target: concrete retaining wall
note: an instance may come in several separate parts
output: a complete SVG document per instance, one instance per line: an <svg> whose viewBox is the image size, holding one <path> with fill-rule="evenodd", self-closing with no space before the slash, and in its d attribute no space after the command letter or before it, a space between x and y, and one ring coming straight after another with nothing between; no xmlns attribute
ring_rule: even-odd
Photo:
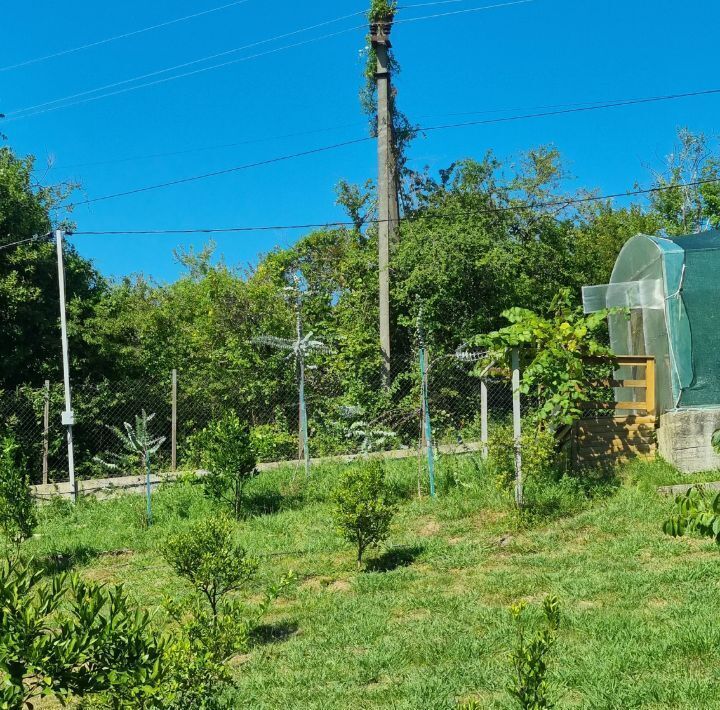
<svg viewBox="0 0 720 710"><path fill-rule="evenodd" d="M78 494L104 498L123 493L140 494L145 492L146 476L123 476L104 479L91 479L77 482ZM70 498L72 490L68 482L31 486L34 496L42 500L57 497ZM442 454L458 454L482 451L482 442L470 442L458 445L445 445L437 447L436 451ZM419 454L417 450L409 449L402 449L371 454L369 458L398 459L417 457ZM311 465L339 463L349 463L365 456L356 454L311 459ZM162 482L172 482L186 473L163 473L151 476L151 488L155 490ZM279 462L260 463L257 467L260 472L284 467L302 466L304 462L285 461ZM199 476L205 475L205 471L200 470L192 473Z"/></svg>
<svg viewBox="0 0 720 710"><path fill-rule="evenodd" d="M720 429L720 408L710 408L706 409L692 409L671 411L661 415L657 435L659 452L663 458L684 473L693 473L720 469L720 457L714 450L711 443L712 435Z"/></svg>

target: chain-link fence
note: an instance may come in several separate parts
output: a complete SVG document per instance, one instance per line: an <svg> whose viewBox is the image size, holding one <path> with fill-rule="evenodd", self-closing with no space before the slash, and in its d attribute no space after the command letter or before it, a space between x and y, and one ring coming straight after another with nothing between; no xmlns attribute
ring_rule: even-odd
<svg viewBox="0 0 720 710"><path fill-rule="evenodd" d="M303 458L298 389L292 381L267 396L250 398L238 390L216 387L209 380L203 389L197 387L198 378L185 382L182 372L152 379L76 384L72 390L75 424L73 428L75 468L78 479L102 478L143 473L143 460L128 453L120 435L143 411L152 416L148 430L153 437L165 437L153 463L155 470L168 471L196 466L197 460L192 438L212 421L233 410L247 423L260 461L291 461ZM427 432L424 411L429 411L433 446L474 444L479 449L498 427L512 427L512 386L507 375L478 376L477 364L440 354L426 360L427 407L423 406L422 389L423 374L417 356L405 363L388 392L371 406L358 404L350 393L344 392L320 371L310 372L305 392L308 421L308 445L311 457L320 457L385 450L424 450ZM19 442L34 483L67 481L68 477L66 429L60 422L64 404L62 383L47 383L38 387L22 387L15 391L0 393L0 433L9 433Z"/></svg>

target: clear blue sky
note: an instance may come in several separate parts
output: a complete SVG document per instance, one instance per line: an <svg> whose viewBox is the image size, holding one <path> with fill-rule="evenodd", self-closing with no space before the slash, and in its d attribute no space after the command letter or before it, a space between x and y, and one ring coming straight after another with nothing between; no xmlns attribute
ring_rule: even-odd
<svg viewBox="0 0 720 710"><path fill-rule="evenodd" d="M360 29L144 89L0 124L15 151L38 156L38 178L48 183L72 178L82 183L81 197L93 197L296 152L365 135L367 125L358 105L365 31ZM403 70L397 81L401 108L418 124L463 120L449 114L522 109L548 105L620 99L719 88L717 44L708 37L712 27L720 27L720 4L701 0L644 0L536 0L527 4L397 25L393 43ZM503 158L532 147L550 142L560 149L578 185L614 192L648 180L648 166L660 166L679 125L716 135L720 95L596 112L437 132L417 140L410 151L413 166L440 168L461 157L480 156L490 148ZM80 230L162 229L321 222L344 217L334 203L333 187L340 178L361 182L375 174L375 145L366 144L148 193L81 207L72 215ZM12 111L204 57L365 9L367 0L299 2L248 0L244 4L44 62L0 72L0 110L12 117ZM7 3L0 26L1 67L213 8L231 0L131 0L121 3L31 1ZM206 237L76 237L73 242L108 276L141 272L169 281L180 273L172 254L174 247L204 244ZM232 264L256 263L259 254L297 239L299 232L285 231L215 236L219 251ZM215 60L221 63L356 26L363 20L357 17ZM488 5L498 0L465 0L400 12L406 18ZM109 163L122 159L193 149L182 155ZM246 141L243 145L212 150L204 148ZM47 156L54 156L55 166L45 172ZM278 138L319 129L323 132Z"/></svg>

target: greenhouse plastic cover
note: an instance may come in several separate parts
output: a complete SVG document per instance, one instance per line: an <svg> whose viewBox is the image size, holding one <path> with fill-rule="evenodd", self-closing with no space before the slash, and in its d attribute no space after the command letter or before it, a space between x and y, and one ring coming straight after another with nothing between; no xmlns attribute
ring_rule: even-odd
<svg viewBox="0 0 720 710"><path fill-rule="evenodd" d="M616 307L628 308L630 314L617 312L609 316L611 347L616 354L647 354L656 357L657 397L660 412L676 407L720 406L720 230L670 239L640 235L629 240L620 252L609 285L584 287L583 300L586 312ZM636 393L632 391L622 391L623 400Z"/></svg>

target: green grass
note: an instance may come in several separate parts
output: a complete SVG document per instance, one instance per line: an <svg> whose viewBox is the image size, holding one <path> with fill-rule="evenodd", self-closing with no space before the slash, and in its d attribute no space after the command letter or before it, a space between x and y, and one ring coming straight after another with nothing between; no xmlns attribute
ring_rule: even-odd
<svg viewBox="0 0 720 710"><path fill-rule="evenodd" d="M253 515L239 525L239 534L248 550L262 557L262 572L257 588L293 569L299 583L277 602L251 650L236 660L237 687L226 698L228 707L275 708L453 708L459 699L476 698L484 709L512 707L505 689L511 677L508 657L513 637L507 606L518 599L537 601L554 592L562 601L563 621L551 670L560 708L720 708L720 626L720 553L714 544L698 539L673 539L663 535L660 527L673 502L656 494L655 486L685 480L666 464L635 464L621 473L620 485L580 486L568 483L543 491L539 505L543 513L522 526L513 512L511 495L499 492L473 459L440 461L442 495L436 500L412 497L417 485L417 461L394 462L387 471L392 487L403 499L388 546L369 554L369 570L357 572L353 553L333 531L327 497L339 468L315 469L311 482L290 469L265 473L251 484ZM74 567L92 579L123 583L142 606L160 609L164 595L187 595L188 590L163 561L157 549L166 535L213 510L198 486L187 484L160 491L155 497L156 526L145 531L141 524L144 501L139 497L49 507L44 511L38 537L28 543L28 551L60 568Z"/></svg>

